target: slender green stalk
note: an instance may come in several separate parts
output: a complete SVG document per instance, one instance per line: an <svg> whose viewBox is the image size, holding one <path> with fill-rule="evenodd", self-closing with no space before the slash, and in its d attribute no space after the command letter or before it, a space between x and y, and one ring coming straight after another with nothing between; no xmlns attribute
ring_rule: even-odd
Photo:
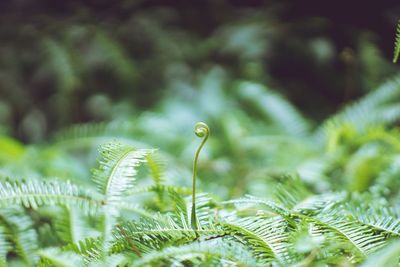
<svg viewBox="0 0 400 267"><path fill-rule="evenodd" d="M200 122L195 125L195 135L199 137L204 139L202 141L196 152L193 163L193 167L192 188L192 200L191 221L191 225L194 230L198 230L196 211L196 205L195 201L196 195L196 185L197 169L198 159L200 152L207 140L209 136L210 132L209 128L205 123L201 122Z"/></svg>

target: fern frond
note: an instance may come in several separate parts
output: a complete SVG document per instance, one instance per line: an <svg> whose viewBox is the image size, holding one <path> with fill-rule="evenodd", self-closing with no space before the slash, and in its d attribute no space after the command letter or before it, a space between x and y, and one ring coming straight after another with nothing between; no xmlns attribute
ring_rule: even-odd
<svg viewBox="0 0 400 267"><path fill-rule="evenodd" d="M239 96L246 101L252 103L256 108L260 112L267 118L271 120L282 128L287 134L297 136L302 136L308 133L310 126L308 122L298 110L287 100L283 97L271 91L259 84L247 82L240 83L239 92Z"/></svg>
<svg viewBox="0 0 400 267"><path fill-rule="evenodd" d="M155 266L157 263L163 266L186 266L190 264L190 266L263 266L254 259L251 253L246 250L244 246L237 242L226 239L214 239L212 240L200 241L185 245L169 247L159 251L154 251L147 254L141 258L133 262L132 266Z"/></svg>
<svg viewBox="0 0 400 267"><path fill-rule="evenodd" d="M78 255L72 252L68 251L69 252L61 251L60 249L56 248L48 248L43 250L39 251L39 254L41 258L41 261L39 265L41 267L55 267L53 266L60 267L83 267L86 265L85 264L82 258Z"/></svg>
<svg viewBox="0 0 400 267"><path fill-rule="evenodd" d="M374 123L378 124L380 118L381 123L389 124L390 125L397 122L399 120L400 116L400 109L397 102L393 102L395 103L380 108L377 112L375 116L376 118L376 122Z"/></svg>
<svg viewBox="0 0 400 267"><path fill-rule="evenodd" d="M71 139L82 138L89 138L95 136L100 136L108 132L108 128L106 123L91 123L87 124L80 124L69 127L60 131L55 134L55 140L56 142L60 142Z"/></svg>
<svg viewBox="0 0 400 267"><path fill-rule="evenodd" d="M198 236L206 236L223 235L224 233L219 227L211 225L202 228L196 231L192 229L183 216L182 216L178 222L169 216L158 219L156 215L153 219L149 219L131 222L123 225L118 226L114 234L115 236L115 240L113 246L113 251L120 251L129 250L139 255L153 250L162 248L172 244L183 244L194 240L198 238Z"/></svg>
<svg viewBox="0 0 400 267"><path fill-rule="evenodd" d="M151 176L155 182L155 186L157 187L161 186L164 182L164 168L165 168L164 164L161 159L156 155L158 154L150 154L146 155L146 161L150 171Z"/></svg>
<svg viewBox="0 0 400 267"><path fill-rule="evenodd" d="M172 201L173 206L174 214L176 217L180 217L185 222L180 224L181 225L191 224L190 223L190 203L187 203L187 197L186 199L180 194L176 191L172 190L167 192L169 196Z"/></svg>
<svg viewBox="0 0 400 267"><path fill-rule="evenodd" d="M183 213L187 213L185 201L184 196L188 196L192 194L192 189L187 187L183 187L170 185L150 185L152 186L139 187L134 189L127 193L127 195L136 195L144 193L154 193L157 195L157 199L155 199L155 204L161 212L171 207L176 207L175 211ZM167 201L167 196L171 201Z"/></svg>
<svg viewBox="0 0 400 267"><path fill-rule="evenodd" d="M289 256L287 239L288 241L288 224L284 219L279 217L267 218L259 216L261 217L247 217L226 222L221 223L224 230L230 235L234 236L239 241L246 245L259 260L264 263L278 262L282 264L290 262L292 260Z"/></svg>
<svg viewBox="0 0 400 267"><path fill-rule="evenodd" d="M137 72L135 64L129 56L124 46L122 46L120 42L110 36L108 32L98 29L95 33L95 38L99 51L103 55L101 60L111 66L114 73L121 79L127 82L132 83L135 76Z"/></svg>
<svg viewBox="0 0 400 267"><path fill-rule="evenodd" d="M86 263L93 262L99 260L103 252L102 249L102 240L99 238L94 238L90 237L85 239L81 240L76 243L71 243L64 247L63 250L66 251L72 251L79 255L83 257L83 258Z"/></svg>
<svg viewBox="0 0 400 267"><path fill-rule="evenodd" d="M7 239L7 235L6 230L4 226L0 226L0 266L6 266L6 257L8 252L11 247L8 240Z"/></svg>
<svg viewBox="0 0 400 267"><path fill-rule="evenodd" d="M138 217L149 218L153 218L154 216L154 211L150 210L151 209L144 208L137 204L126 201L121 201L110 206L111 210L116 208L122 211L124 211L119 215L123 218L128 218L132 219L132 215L136 215ZM123 212L127 212L126 214Z"/></svg>
<svg viewBox="0 0 400 267"><path fill-rule="evenodd" d="M362 259L367 255L383 246L387 239L385 233L378 232L372 227L358 223L357 221L348 220L341 214L343 208L340 204L335 207L328 207L315 216L311 216L306 218L309 222L314 223L316 227L314 233L316 235L325 235L330 236L326 233L332 233L332 242L338 241L350 244L355 248L354 255L357 260Z"/></svg>
<svg viewBox="0 0 400 267"><path fill-rule="evenodd" d="M274 199L275 199L285 207L291 209L300 202L306 199L312 195L309 189L301 179L297 176L283 176L277 185L273 187L272 194Z"/></svg>
<svg viewBox="0 0 400 267"><path fill-rule="evenodd" d="M129 263L131 263L131 259L128 259L125 255L121 254L115 254L111 255L108 255L105 259L100 261L100 260L90 262L87 266L90 267L125 267L130 266Z"/></svg>
<svg viewBox="0 0 400 267"><path fill-rule="evenodd" d="M36 252L38 248L38 241L37 234L33 227L33 223L31 218L25 214L22 210L12 209L2 209L0 212L0 219L5 227L5 233L6 235L12 243L18 255L29 265L35 263L38 259Z"/></svg>
<svg viewBox="0 0 400 267"><path fill-rule="evenodd" d="M361 223L362 224L367 225L373 228L377 231L380 231L386 234L387 236L400 237L400 221L395 213L390 208L386 207L377 207L373 205L359 205L355 206L348 203L346 206L346 209L352 217L352 219Z"/></svg>
<svg viewBox="0 0 400 267"><path fill-rule="evenodd" d="M214 215L212 209L215 204L211 198L208 193L201 193L196 195L196 215L197 225L201 230L202 225L206 225L210 224L213 219ZM188 197L185 198L175 190L168 191L169 198L171 198L174 205L174 215L178 218L184 218L185 222L191 224L191 220L190 213L192 206L192 198ZM177 222L181 226L185 227L185 224L181 223L183 219Z"/></svg>
<svg viewBox="0 0 400 267"><path fill-rule="evenodd" d="M320 263L323 267L325 263L328 266L334 265L339 263L343 263L347 255L342 251L343 247L339 246L337 242L327 242L327 236L322 236L316 235L314 230L315 226L303 220L304 221L298 221L294 231L290 233L289 242L291 245L289 248L289 252L296 263L292 266L313 266L313 263Z"/></svg>
<svg viewBox="0 0 400 267"><path fill-rule="evenodd" d="M76 207L87 213L93 213L99 210L105 202L92 197L88 192L83 192L75 185L69 182L64 182L54 181L50 182L30 180L26 182L13 181L15 182L6 182L0 183L0 207L7 207L11 205L21 205L28 208L36 209L41 206L50 205L63 205L72 207Z"/></svg>
<svg viewBox="0 0 400 267"><path fill-rule="evenodd" d="M90 227L86 219L83 215L77 208L73 207L64 207L55 219L54 225L56 231L58 235L64 242L69 243L76 243L80 240L87 238L93 231Z"/></svg>
<svg viewBox="0 0 400 267"><path fill-rule="evenodd" d="M366 261L361 265L359 266L364 267L373 267L380 266L391 267L395 267L399 266L400 246L400 240L396 240L398 241L393 241L383 248L377 251L368 257Z"/></svg>
<svg viewBox="0 0 400 267"><path fill-rule="evenodd" d="M201 193L196 195L196 208L197 226L201 229L202 227L213 223L215 215L213 210L212 208L216 205L214 201L212 199L209 194L205 193ZM191 198L187 199L186 198L187 206L187 211L189 211L191 207L192 203L191 202Z"/></svg>
<svg viewBox="0 0 400 267"><path fill-rule="evenodd" d="M358 130L363 130L370 126L377 125L384 125L390 123L392 123L399 118L399 112L395 105L400 98L400 77L396 77L381 85L374 91L365 96L358 101L347 106L341 111L337 113L324 122L320 128L316 132L319 137L330 128L335 128L345 124L350 124Z"/></svg>
<svg viewBox="0 0 400 267"><path fill-rule="evenodd" d="M117 138L124 141L124 143L130 144L134 146L140 147L144 147L145 144L136 141L129 138L132 134L133 125L125 121L113 121L109 123L94 123L78 124L62 130L57 133L54 137L55 141L54 145L61 148L81 147L92 147L115 140Z"/></svg>
<svg viewBox="0 0 400 267"><path fill-rule="evenodd" d="M126 192L126 195L129 196L136 195L142 193L147 193L151 192L156 193L160 192L164 194L169 194L173 192L177 194L186 196L191 194L191 188L172 185L152 185L148 186L144 186L136 187Z"/></svg>
<svg viewBox="0 0 400 267"><path fill-rule="evenodd" d="M346 198L346 193L342 193L338 192L340 193L328 193L317 195L313 195L299 202L293 207L293 211L301 213L312 213L317 214L328 206L333 206L337 204L342 203Z"/></svg>
<svg viewBox="0 0 400 267"><path fill-rule="evenodd" d="M393 157L392 161L388 167L379 174L375 181L375 183L371 188L371 192L381 197L383 196L390 197L397 194L397 190L396 189L400 184L400 182L398 178L400 175L400 156L397 156Z"/></svg>
<svg viewBox="0 0 400 267"><path fill-rule="evenodd" d="M393 63L396 63L400 55L400 21L397 26L395 40L394 46L394 50Z"/></svg>
<svg viewBox="0 0 400 267"><path fill-rule="evenodd" d="M145 160L146 155L152 152L152 150L137 150L130 146L112 142L101 146L100 150L101 158L98 160L99 164L98 168L93 170L93 180L97 185L100 192L110 201L116 201L120 199L121 195L133 187L133 183L137 172L136 168Z"/></svg>
<svg viewBox="0 0 400 267"><path fill-rule="evenodd" d="M58 86L62 91L70 91L74 89L79 83L79 76L75 72L76 70L72 63L70 51L61 43L51 38L45 38L42 42L42 47L44 51L48 54L48 61L53 74L56 78Z"/></svg>
<svg viewBox="0 0 400 267"><path fill-rule="evenodd" d="M267 209L271 211L276 215L281 215L282 217L289 218L290 216L290 211L284 207L272 201L261 199L253 196L247 195L246 198L243 198L235 200L226 201L225 203L230 204L228 203L233 204L237 206L242 205L246 205L246 206L250 205L252 206L257 205L261 205L267 207Z"/></svg>

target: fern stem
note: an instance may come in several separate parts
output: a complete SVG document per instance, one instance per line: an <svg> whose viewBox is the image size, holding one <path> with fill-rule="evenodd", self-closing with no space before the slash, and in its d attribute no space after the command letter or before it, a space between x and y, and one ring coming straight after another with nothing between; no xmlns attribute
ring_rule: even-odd
<svg viewBox="0 0 400 267"><path fill-rule="evenodd" d="M200 152L207 140L209 136L210 132L209 128L205 123L201 122L200 122L195 125L195 133L197 137L203 138L203 139L195 154L193 165L192 189L192 200L191 221L191 225L194 230L198 230L196 211L196 205L195 201L196 195L196 184L197 170L198 160Z"/></svg>
<svg viewBox="0 0 400 267"><path fill-rule="evenodd" d="M127 241L131 249L138 257L142 257L140 250L137 247L132 241L129 237L124 228L120 226L122 225L117 225L117 228Z"/></svg>

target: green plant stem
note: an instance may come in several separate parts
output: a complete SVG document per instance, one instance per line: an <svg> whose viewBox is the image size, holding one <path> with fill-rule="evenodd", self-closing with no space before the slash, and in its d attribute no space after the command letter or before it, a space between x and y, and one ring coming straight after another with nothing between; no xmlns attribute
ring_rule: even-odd
<svg viewBox="0 0 400 267"><path fill-rule="evenodd" d="M198 230L196 211L196 205L195 201L196 197L196 186L197 168L199 155L209 136L209 129L207 125L203 123L199 122L201 123L197 123L195 127L195 131L196 135L200 137L204 137L202 141L195 154L195 156L193 162L193 167L192 188L192 200L191 219L191 225L194 230Z"/></svg>

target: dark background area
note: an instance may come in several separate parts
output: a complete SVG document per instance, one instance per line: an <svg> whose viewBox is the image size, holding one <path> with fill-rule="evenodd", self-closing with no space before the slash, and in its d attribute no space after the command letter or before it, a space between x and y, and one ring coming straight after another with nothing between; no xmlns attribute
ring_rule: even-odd
<svg viewBox="0 0 400 267"><path fill-rule="evenodd" d="M36 1L20 0L0 2L0 115L1 131L27 142L43 141L55 131L75 123L91 121L106 121L115 117L115 106L121 105L124 113L139 114L143 111L156 109L159 103L175 84L183 81L196 87L197 77L211 68L217 66L223 69L230 82L225 85L227 93L239 80L248 80L265 84L289 98L296 106L314 120L319 121L349 102L374 89L386 79L394 75L399 68L391 62L396 24L400 13L400 1L153 1Z"/></svg>

